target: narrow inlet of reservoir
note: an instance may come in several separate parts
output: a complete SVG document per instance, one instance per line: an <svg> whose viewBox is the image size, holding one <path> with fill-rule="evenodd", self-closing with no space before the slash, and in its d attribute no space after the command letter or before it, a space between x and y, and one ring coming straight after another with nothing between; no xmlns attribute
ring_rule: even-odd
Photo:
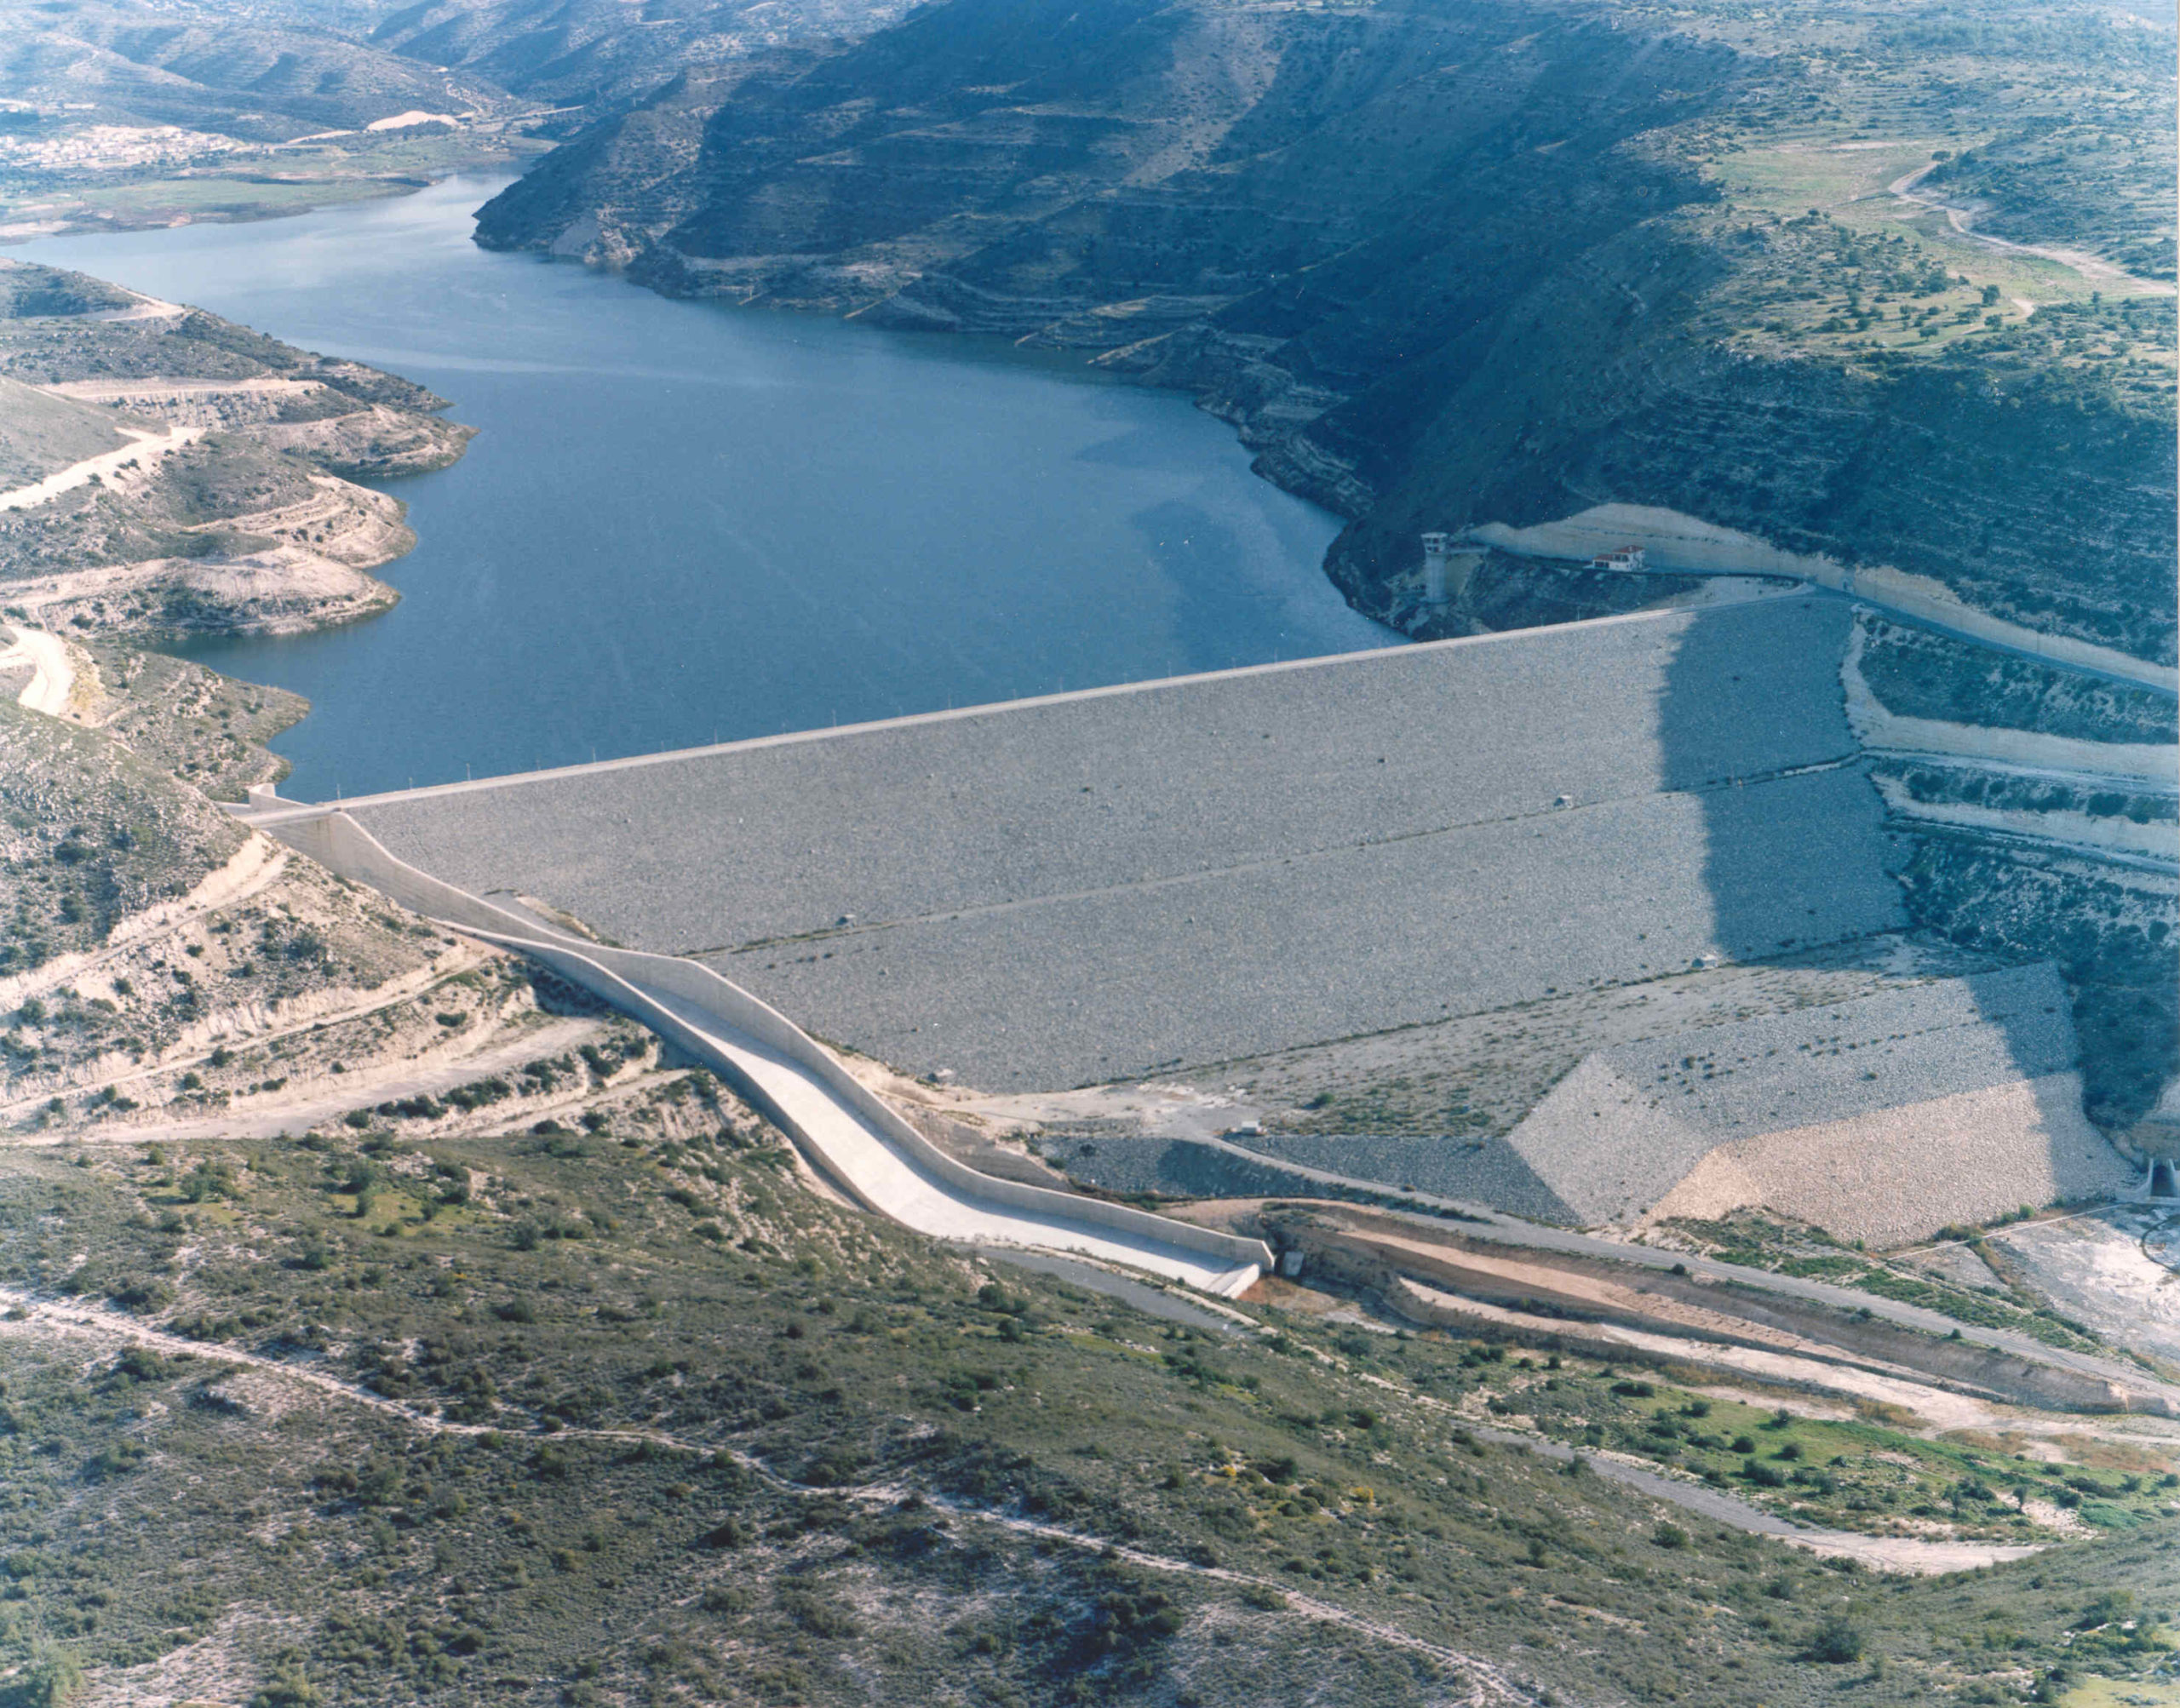
<svg viewBox="0 0 2180 1708"><path fill-rule="evenodd" d="M384 484L409 506L417 549L376 571L404 595L389 614L316 635L196 639L180 650L221 670L307 695L313 714L273 744L295 765L284 791L303 800L382 790L1394 643L1399 638L1347 608L1320 568L1338 519L1255 477L1230 429L1180 398L1107 380L1071 357L970 340L884 331L835 319L668 301L598 272L476 248L471 216L501 182L455 178L413 195L261 223L50 239L19 252L208 310L312 350L364 360L433 387L479 435L450 470Z"/></svg>

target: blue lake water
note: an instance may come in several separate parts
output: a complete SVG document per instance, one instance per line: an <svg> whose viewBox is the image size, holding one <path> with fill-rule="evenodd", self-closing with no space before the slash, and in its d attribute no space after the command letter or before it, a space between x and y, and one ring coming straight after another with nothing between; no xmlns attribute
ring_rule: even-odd
<svg viewBox="0 0 2180 1708"><path fill-rule="evenodd" d="M670 301L589 270L482 251L470 241L471 215L498 184L457 178L415 195L270 222L47 240L17 251L212 311L310 349L374 363L433 387L479 435L452 469L387 484L409 507L418 548L376 572L404 595L385 616L314 635L194 642L186 651L218 669L307 694L314 714L274 743L295 767L284 794L324 798L1160 676L1387 645L1398 638L1345 607L1319 568L1337 520L1254 477L1229 428L1178 398L1104 380L1072 359L837 321Z"/></svg>

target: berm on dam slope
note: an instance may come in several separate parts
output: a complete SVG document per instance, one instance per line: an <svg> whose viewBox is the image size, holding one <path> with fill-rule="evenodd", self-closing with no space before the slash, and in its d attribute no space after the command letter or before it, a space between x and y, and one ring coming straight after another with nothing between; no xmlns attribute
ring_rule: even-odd
<svg viewBox="0 0 2180 1708"><path fill-rule="evenodd" d="M1839 680L1850 612L1839 601L1787 598L1176 680L345 803L359 822L404 859L468 891L538 897L618 943L705 959L820 1034L921 1075L949 1068L967 1082L1005 1090L1071 1086L1506 1006L1558 992L1657 976L1711 957L1743 961L1899 926L1881 800L1859 767Z"/></svg>

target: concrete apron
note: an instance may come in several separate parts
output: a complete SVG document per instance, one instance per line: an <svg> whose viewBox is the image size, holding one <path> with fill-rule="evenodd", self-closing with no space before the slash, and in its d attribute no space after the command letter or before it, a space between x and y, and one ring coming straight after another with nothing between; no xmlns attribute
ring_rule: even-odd
<svg viewBox="0 0 2180 1708"><path fill-rule="evenodd" d="M433 879L399 860L343 812L268 821L263 829L336 871L453 929L526 954L650 1027L721 1076L789 1134L821 1170L864 1206L915 1230L944 1240L1065 1252L1161 1276L1220 1297L1237 1297L1271 1265L1271 1252L1262 1242L1205 1229L1137 1209L984 1175L944 1155L852 1076L830 1052L749 993L694 961L597 945L556 931Z"/></svg>

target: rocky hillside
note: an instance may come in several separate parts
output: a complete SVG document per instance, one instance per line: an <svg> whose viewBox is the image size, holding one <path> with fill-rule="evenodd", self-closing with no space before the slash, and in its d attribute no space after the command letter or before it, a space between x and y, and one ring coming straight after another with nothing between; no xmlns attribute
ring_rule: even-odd
<svg viewBox="0 0 2180 1708"><path fill-rule="evenodd" d="M106 126L164 125L254 140L284 140L314 129L364 125L407 108L456 113L505 104L505 94L480 81L347 39L301 19L234 16L234 11L192 3L155 7L109 0L53 0L0 11L0 90L29 108L9 112L5 135L31 138L79 123L85 112Z"/></svg>
<svg viewBox="0 0 2180 1708"><path fill-rule="evenodd" d="M1090 7L954 0L837 54L761 60L717 82L686 81L578 138L486 209L480 241L593 255L666 291L854 311L892 324L995 332L1087 348L1156 383L1184 387L1238 423L1269 475L1353 519L1328 566L1357 605L1381 612L1423 527L1545 521L1606 501L1657 505L1755 533L1777 545L1929 576L1978 608L2157 660L2174 657L2171 299L2127 269L2171 232L2171 192L2149 165L2170 152L2169 35L2053 5L2032 30L1994 17L1968 50L1885 9L1827 9L1828 32L1695 8L1665 15L1581 4L1382 5L1306 10L1108 0ZM2066 181L2069 238L2105 252L2092 278L1987 241L1916 179L1936 163L2012 158L2006 138L2057 114L2124 140Z"/></svg>
<svg viewBox="0 0 2180 1708"><path fill-rule="evenodd" d="M0 591L17 620L0 684L0 1703L889 1705L950 1700L1238 1708L1294 1694L1374 1708L1446 1704L1925 1705L2160 1688L2180 1493L2180 1433L2150 1359L2118 1367L2077 1297L2133 1331L2159 1270L2133 1221L2019 1220L2021 1240L2077 1238L2100 1262L2093 1285L2019 1278L2012 1246L1972 1233L1887 1260L1756 1218L1671 1230L1680 1258L1478 1264L1457 1222L1291 1205L1272 1212L1310 1264L1227 1308L1078 1266L1058 1275L926 1241L842 1204L758 1114L632 1023L277 845L211 804L278 771L261 746L302 704L112 637L181 622L324 621L314 583L400 544L399 517L345 478L450 460L467 437L419 387L66 273L0 266L0 391L67 406L0 412L0 445L40 484L113 453L67 434L88 419L140 438L134 458L0 515ZM1859 651L1867 728L1947 728L1988 706L2017 737L2146 748L2169 736L2167 703L1883 631ZM1478 604L1506 622L1575 611L1620 593L1602 576L1539 570L1535 590ZM1260 1200L1194 1210L1271 1232ZM1781 1524L1822 1527L1824 1553L1779 1539ZM2139 1392L2165 1413L2102 1417ZM2030 927L1992 919L2000 950Z"/></svg>
<svg viewBox="0 0 2180 1708"><path fill-rule="evenodd" d="M47 0L0 9L0 241L68 231L160 228L187 221L257 220L365 197L402 193L450 175L506 172L609 108L624 106L694 66L731 62L762 47L853 34L899 17L906 0Z"/></svg>
<svg viewBox="0 0 2180 1708"><path fill-rule="evenodd" d="M1084 1703L1244 1705L1298 1677L1350 1704L1775 1703L1977 1701L2013 1681L2138 1680L2165 1651L2122 1617L2163 1594L2179 1437L2158 1417L2088 1418L2073 1389L2005 1407L2006 1436L1930 1430L1902 1400L1982 1419L1987 1389L2059 1378L2059 1367L1893 1330L1848 1303L1801 1309L1793 1347L1839 1344L1840 1363L1758 1394L1735 1348L1679 1338L1687 1358L1655 1370L1589 1317L1632 1298L1610 1265L1524 1270L1522 1285L1580 1291L1573 1313L1531 1323L1483 1302L1452 1225L1288 1206L1285 1223L1324 1229L1305 1281L1274 1283L1225 1313L1081 1269L1064 1279L930 1242L837 1203L754 1112L630 1023L267 842L179 779L209 747L196 726L293 712L194 666L102 651L106 727L83 730L0 702L0 1461L10 1480L0 1532L14 1596L0 1605L0 1688L14 1703L186 1699L258 1703L915 1703L963 1686L987 1702L1044 1700L1058 1678ZM2055 1358L2103 1349L2027 1287L1954 1286L1747 1222L1702 1232L1747 1271L1848 1276L1879 1313L1902 1298L2032 1337ZM1753 1533L1781 1521L1834 1527L1837 1558ZM1726 1317L1666 1298L1667 1333L1716 1333ZM1884 1337L1882 1405L1858 1341ZM1974 1574L1890 1576L1986 1561Z"/></svg>
<svg viewBox="0 0 2180 1708"><path fill-rule="evenodd" d="M382 13L365 37L370 45L423 64L458 67L530 99L564 104L622 103L650 95L692 67L727 64L760 49L804 40L849 37L891 22L911 9L912 0L652 0L636 20L621 0L421 0L421 3L373 8Z"/></svg>
<svg viewBox="0 0 2180 1708"><path fill-rule="evenodd" d="M1602 506L1635 507L1959 604L1982 618L2169 666L2176 659L2172 109L2171 31L2073 5L1665 9L1517 0L1279 9L1190 0L950 0L848 49L766 57L676 86L587 130L484 210L480 242L586 256L667 292L841 312L902 328L980 332L1071 349L1150 383L1185 389L1236 427L1264 474L1349 518L1326 566L1353 605L1424 636L1567 620L1687 594L1693 584L1489 553L1454 607L1418 609L1420 532L1552 523ZM2074 987L2096 1119L2151 1149L2173 1141L2137 1127L2179 1064L2170 773L2141 757L2172 737L2081 729L2096 677L2010 678L1974 648L1942 665L1946 717L1887 712L1909 670L1869 688L1875 780L1918 852L1902 880L1926 932L2057 957ZM1873 670L1905 656L1896 636L1867 651Z"/></svg>
<svg viewBox="0 0 2180 1708"><path fill-rule="evenodd" d="M357 363L316 357L205 312L143 299L82 275L20 262L0 262L0 383L37 405L0 413L0 465L22 477L0 494L0 599L9 616L79 635L192 628L302 628L385 608L394 594L367 572L413 545L399 501L354 483L444 467L460 457L470 430L440 418L446 402L408 381ZM110 436L89 444L92 427Z"/></svg>
<svg viewBox="0 0 2180 1708"><path fill-rule="evenodd" d="M0 970L0 1456L12 1498L0 1508L0 1688L12 1702L881 1704L1045 1701L1236 1708L1306 1678L1324 1700L1388 1707L1649 1703L1978 1703L2025 1680L2051 1699L2079 1677L2154 1688L2180 1452L2169 1418L2090 1416L2056 1360L2108 1351L2025 1285L1965 1284L1749 1219L1693 1231L1764 1291L1738 1321L1712 1302L1724 1288L1600 1262L1524 1263L1515 1284L1560 1314L1517 1316L1451 1224L1290 1204L1276 1214L1311 1253L1308 1272L1220 1311L1080 1267L1059 1277L926 1241L837 1202L756 1113L633 1025L264 841L166 772L211 704L240 691L192 666L123 670L100 661L137 722L86 731L0 703L0 905L15 922ZM1872 1321L1903 1300L1957 1315L1977 1345ZM1828 1304L1774 1297L1769 1270L1852 1284ZM1757 1533L1784 1521L1833 1532L1827 1556ZM1633 1299L1671 1341L1618 1338ZM1991 1357L1981 1334L2028 1334L2028 1356ZM1198 1210L1256 1223L1250 1201Z"/></svg>

